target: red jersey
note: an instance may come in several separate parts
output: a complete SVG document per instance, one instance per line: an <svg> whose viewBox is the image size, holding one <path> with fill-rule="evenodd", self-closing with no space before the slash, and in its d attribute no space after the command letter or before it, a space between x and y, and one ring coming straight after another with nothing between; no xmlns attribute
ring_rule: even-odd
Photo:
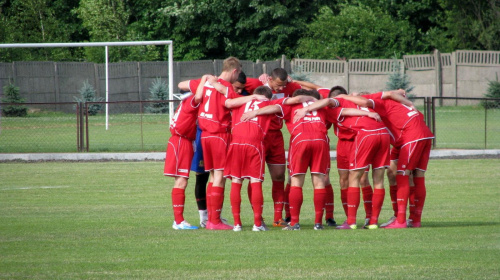
<svg viewBox="0 0 500 280"><path fill-rule="evenodd" d="M336 102L337 106L333 107L326 107L326 111L332 121L334 128L334 134L341 140L345 140L349 141L354 139L357 133L357 131L344 125L343 122L345 118L341 115L344 105L349 106L344 102L347 100L339 99L332 99Z"/></svg>
<svg viewBox="0 0 500 280"><path fill-rule="evenodd" d="M242 115L246 112L250 111L254 111L267 106L272 105L277 103L277 101L262 101L252 100L241 106L237 108L233 108L232 113L233 128L231 132L233 139L239 139L243 138L251 140L255 140L261 142L264 138L270 126L271 120L277 117L274 115L263 115L257 116L249 121L243 122L240 120Z"/></svg>
<svg viewBox="0 0 500 280"><path fill-rule="evenodd" d="M247 78L247 82L244 88L251 94L253 94L253 91L258 87L263 85L271 88L273 95L273 100L292 96L294 91L302 88L299 84L292 82L288 82L284 88L282 92L276 92L270 87L268 83L264 84L257 78ZM281 130L283 124L281 118L276 118L271 121L270 130Z"/></svg>
<svg viewBox="0 0 500 280"><path fill-rule="evenodd" d="M382 122L378 122L372 118L365 116L344 116L342 122L345 127L352 129L356 131L363 129L364 130L379 130L387 128ZM372 108L361 107L350 101L341 99L339 102L343 108L351 108L365 111L370 112L374 112Z"/></svg>
<svg viewBox="0 0 500 280"><path fill-rule="evenodd" d="M374 107L373 109L379 114L385 124L392 134L395 139L394 146L399 147L407 143L425 139L430 139L435 137L425 124L423 116L420 112L391 99L383 100L382 97L382 92L362 96L368 99L373 103Z"/></svg>
<svg viewBox="0 0 500 280"><path fill-rule="evenodd" d="M196 121L198 113L199 104L194 104L194 94L181 102L177 110L172 119L172 122L170 126L170 130L173 135L178 135L182 137L186 138L192 141L196 139Z"/></svg>
<svg viewBox="0 0 500 280"><path fill-rule="evenodd" d="M286 122L286 124L291 136L291 141L294 142L301 139L309 139L309 135L310 136L324 135L326 138L327 132L326 125L328 121L334 121L327 111L323 109L318 110L307 113L302 119L294 123L293 120L294 114L296 110L306 107L313 103L312 101L298 104L291 105L287 105L279 104L282 109L283 113L283 118Z"/></svg>
<svg viewBox="0 0 500 280"><path fill-rule="evenodd" d="M227 88L227 96L219 92L207 82L204 86L203 91L203 98L198 113L198 123L201 130L210 133L218 133L229 132L231 124L231 111L225 105L226 100L238 97L233 88L231 83L221 79L217 81ZM190 80L189 85L191 92L195 93L201 80L202 79Z"/></svg>

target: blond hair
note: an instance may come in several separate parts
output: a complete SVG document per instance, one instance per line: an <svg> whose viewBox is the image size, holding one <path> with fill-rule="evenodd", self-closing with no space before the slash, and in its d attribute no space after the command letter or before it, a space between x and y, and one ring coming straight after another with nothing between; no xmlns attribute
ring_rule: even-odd
<svg viewBox="0 0 500 280"><path fill-rule="evenodd" d="M239 59L235 57L229 57L223 61L223 67L222 71L224 72L226 71L230 71L234 69L236 69L239 71L241 71L242 65Z"/></svg>

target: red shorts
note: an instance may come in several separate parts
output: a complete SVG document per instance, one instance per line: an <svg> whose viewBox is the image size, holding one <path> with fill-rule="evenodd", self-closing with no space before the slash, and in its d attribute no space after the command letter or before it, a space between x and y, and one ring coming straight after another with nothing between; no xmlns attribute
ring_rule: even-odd
<svg viewBox="0 0 500 280"><path fill-rule="evenodd" d="M397 161L399 157L400 149L393 146L390 151L390 160L393 161Z"/></svg>
<svg viewBox="0 0 500 280"><path fill-rule="evenodd" d="M372 164L372 169L385 168L389 167L390 161L390 135L387 129L372 131L359 130L354 141L353 149L351 153L349 170L366 169Z"/></svg>
<svg viewBox="0 0 500 280"><path fill-rule="evenodd" d="M284 142L283 136L281 130L269 130L264 139L265 156L265 160L267 164L274 165L286 165L286 160Z"/></svg>
<svg viewBox="0 0 500 280"><path fill-rule="evenodd" d="M224 170L226 163L226 154L230 143L231 137L231 133L214 133L202 132L201 139L205 167L205 171L218 170Z"/></svg>
<svg viewBox="0 0 500 280"><path fill-rule="evenodd" d="M340 170L349 170L349 163L351 150L353 149L354 141L343 140L339 139L337 143L337 157L336 155L337 161L337 169Z"/></svg>
<svg viewBox="0 0 500 280"><path fill-rule="evenodd" d="M192 160L194 152L193 147L193 142L183 137L177 135L173 135L168 142L164 167L164 175L174 177L182 177L189 178L189 174Z"/></svg>
<svg viewBox="0 0 500 280"><path fill-rule="evenodd" d="M263 181L265 172L264 149L262 142L247 141L240 139L233 139L230 145L226 158L226 165L224 171L224 177L237 178L237 179L252 178Z"/></svg>
<svg viewBox="0 0 500 280"><path fill-rule="evenodd" d="M432 139L426 139L404 144L400 149L399 157L398 161L397 170L399 172L403 172L406 170L411 170L418 169L422 171L426 171L428 163L430 157L430 153L432 145Z"/></svg>
<svg viewBox="0 0 500 280"><path fill-rule="evenodd" d="M329 146L326 140L311 139L313 140L298 140L297 142L290 146L289 155L289 160L290 176L305 174L309 167L311 173L327 174L328 164L330 160L329 151Z"/></svg>

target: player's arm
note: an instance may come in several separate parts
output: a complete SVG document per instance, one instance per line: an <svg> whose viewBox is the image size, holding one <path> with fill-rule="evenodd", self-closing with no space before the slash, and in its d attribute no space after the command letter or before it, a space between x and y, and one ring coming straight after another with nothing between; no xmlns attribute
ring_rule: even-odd
<svg viewBox="0 0 500 280"><path fill-rule="evenodd" d="M336 96L336 98L342 98L356 104L357 105L362 107L373 108L373 103L369 100L363 97L359 96L354 96L341 94L341 95Z"/></svg>
<svg viewBox="0 0 500 280"><path fill-rule="evenodd" d="M187 80L180 82L178 85L179 90L182 91L190 91L189 84L190 80Z"/></svg>
<svg viewBox="0 0 500 280"><path fill-rule="evenodd" d="M210 85L211 85L219 92L226 96L227 96L228 90L228 88L220 83L218 82L218 78L215 76L210 75L207 79Z"/></svg>
<svg viewBox="0 0 500 280"><path fill-rule="evenodd" d="M285 99L283 103L283 104L288 105L298 104L306 102L311 102L317 101L317 99L311 96L302 95L298 95L298 96L286 98Z"/></svg>
<svg viewBox="0 0 500 280"><path fill-rule="evenodd" d="M203 89L206 82L210 75L207 74L202 77L198 86L196 92L194 99L194 102L197 104L201 103L201 102L203 98Z"/></svg>
<svg viewBox="0 0 500 280"><path fill-rule="evenodd" d="M256 116L263 115L276 114L281 113L281 107L278 105L268 105L268 106L261 108L257 110L249 111L244 113L241 118L241 121L247 121L252 119L256 117Z"/></svg>
<svg viewBox="0 0 500 280"><path fill-rule="evenodd" d="M382 99L391 99L398 102L402 104L410 107L415 108L413 102L406 98L406 92L402 89L397 89L399 90L386 91L382 92Z"/></svg>
<svg viewBox="0 0 500 280"><path fill-rule="evenodd" d="M366 116L374 119L379 122L381 121L381 118L379 114L375 112L366 111L353 108L343 108L340 115L343 116Z"/></svg>
<svg viewBox="0 0 500 280"><path fill-rule="evenodd" d="M338 101L332 98L326 98L317 101L303 108L299 109L294 112L294 115L293 122L296 122L304 117L308 113L314 111L316 111L320 109L328 106L331 107L338 107L339 105Z"/></svg>
<svg viewBox="0 0 500 280"><path fill-rule="evenodd" d="M322 87L313 83L306 81L302 81L294 80L293 82L297 83L298 84L303 88L309 90L317 90L321 88L323 88Z"/></svg>
<svg viewBox="0 0 500 280"><path fill-rule="evenodd" d="M254 100L265 101L263 100L268 100L264 95L254 94L255 95L250 95L231 99L227 99L225 102L225 106L230 109L239 107L245 104L250 101Z"/></svg>

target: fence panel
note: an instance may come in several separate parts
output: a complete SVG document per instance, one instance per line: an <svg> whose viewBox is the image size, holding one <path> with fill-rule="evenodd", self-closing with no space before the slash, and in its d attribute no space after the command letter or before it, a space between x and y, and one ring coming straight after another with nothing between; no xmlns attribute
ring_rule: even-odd
<svg viewBox="0 0 500 280"><path fill-rule="evenodd" d="M79 152L79 130L77 108L78 103L74 102L68 103L24 103L18 105L29 107L28 114L26 117L10 117L2 116L0 124L0 153L43 153L66 152ZM72 111L72 113L64 113L60 111L53 111L56 106L60 107L66 112ZM1 103L0 107L5 108L10 105L8 103Z"/></svg>
<svg viewBox="0 0 500 280"><path fill-rule="evenodd" d="M471 98L446 98L432 97L433 117L433 131L436 137L434 143L434 147L440 149L446 148L449 149L496 149L500 148L500 109L496 108L487 109L481 105L483 101L495 99ZM438 103L443 104L438 107ZM496 102L500 102L498 98Z"/></svg>

